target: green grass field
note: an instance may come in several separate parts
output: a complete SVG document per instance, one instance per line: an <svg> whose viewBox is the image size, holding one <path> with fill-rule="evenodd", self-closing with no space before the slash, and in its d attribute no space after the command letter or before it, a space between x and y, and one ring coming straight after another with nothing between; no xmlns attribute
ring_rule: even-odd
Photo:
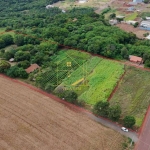
<svg viewBox="0 0 150 150"><path fill-rule="evenodd" d="M150 72L146 71L139 70L133 67L128 67L127 70L126 74L123 79L117 91L114 95L110 101L111 105L118 103L121 106L122 110L122 115L124 116L129 115L133 115L136 119L136 126L140 127L142 123L144 116L146 112L147 108L150 103Z"/></svg>
<svg viewBox="0 0 150 150"><path fill-rule="evenodd" d="M135 12L134 13L127 15L124 20L127 21L136 19L136 18L138 14L139 13Z"/></svg>

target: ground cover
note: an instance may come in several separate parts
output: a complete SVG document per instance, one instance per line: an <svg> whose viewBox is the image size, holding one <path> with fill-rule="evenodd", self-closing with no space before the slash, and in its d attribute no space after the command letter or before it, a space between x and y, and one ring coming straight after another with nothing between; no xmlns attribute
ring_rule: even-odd
<svg viewBox="0 0 150 150"><path fill-rule="evenodd" d="M97 103L95 102L102 101L107 101L107 100L115 86L116 86L117 82L122 74L124 73L124 66L118 63L103 59L93 70L91 74L87 77L88 82L88 86L89 86L88 90L84 92L84 93L79 96L79 99L84 101L88 104L93 105Z"/></svg>
<svg viewBox="0 0 150 150"><path fill-rule="evenodd" d="M136 12L134 12L134 13L126 15L125 20L124 18L125 21L134 20L137 18L138 13Z"/></svg>
<svg viewBox="0 0 150 150"><path fill-rule="evenodd" d="M0 144L0 149L13 149L18 150L22 149L33 150L47 150L51 149L56 150L82 150L80 149L89 150L121 150L126 140L119 132L116 132L109 128L107 128L96 122L90 119L82 113L74 111L60 103L59 103L52 99L31 89L27 87L17 83L12 80L7 79L0 76L0 86L1 84L0 93L0 133L1 137Z"/></svg>
<svg viewBox="0 0 150 150"><path fill-rule="evenodd" d="M120 84L118 89L110 101L111 105L118 104L121 106L122 110L122 116L131 115L133 115L136 119L136 126L140 127L142 123L144 116L147 110L148 106L150 102L150 91L149 93L150 85L149 79L150 75L150 72L146 71L144 71L131 67L127 67L127 71L121 83Z"/></svg>
<svg viewBox="0 0 150 150"><path fill-rule="evenodd" d="M0 36L5 34L9 34L13 36L15 33L12 31L10 31L6 32L6 30L5 32L6 28L0 28Z"/></svg>

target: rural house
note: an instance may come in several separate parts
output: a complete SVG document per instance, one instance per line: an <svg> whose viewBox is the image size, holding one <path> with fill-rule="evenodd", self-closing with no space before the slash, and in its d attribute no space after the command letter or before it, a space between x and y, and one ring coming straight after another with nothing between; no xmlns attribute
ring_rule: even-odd
<svg viewBox="0 0 150 150"><path fill-rule="evenodd" d="M30 67L29 67L26 69L24 70L28 73L30 73L34 71L35 70L40 68L41 67L36 64L31 64Z"/></svg>
<svg viewBox="0 0 150 150"><path fill-rule="evenodd" d="M146 30L150 31L150 21L142 21L140 25L140 29Z"/></svg>
<svg viewBox="0 0 150 150"><path fill-rule="evenodd" d="M142 64L143 63L143 59L140 57L135 56L131 55L129 55L129 59L130 61L138 64Z"/></svg>

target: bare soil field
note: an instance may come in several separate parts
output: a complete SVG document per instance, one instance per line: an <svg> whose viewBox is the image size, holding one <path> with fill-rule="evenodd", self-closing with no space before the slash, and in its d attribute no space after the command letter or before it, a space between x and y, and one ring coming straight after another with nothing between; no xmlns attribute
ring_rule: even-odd
<svg viewBox="0 0 150 150"><path fill-rule="evenodd" d="M138 28L135 28L131 25L126 24L124 23L120 23L122 24L117 24L116 26L123 30L127 32L131 32L135 34L136 34L137 37L142 39L143 38L144 38L143 34L150 32L148 31L142 30L137 27Z"/></svg>
<svg viewBox="0 0 150 150"><path fill-rule="evenodd" d="M122 150L122 144L125 139L122 135L91 120L86 116L81 113L74 111L70 109L66 106L46 96L12 80L0 76L0 133L0 150L35 150Z"/></svg>

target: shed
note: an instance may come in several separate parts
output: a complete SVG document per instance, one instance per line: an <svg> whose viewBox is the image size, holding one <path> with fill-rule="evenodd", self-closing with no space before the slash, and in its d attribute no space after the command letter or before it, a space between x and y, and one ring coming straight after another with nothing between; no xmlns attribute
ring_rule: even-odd
<svg viewBox="0 0 150 150"><path fill-rule="evenodd" d="M140 29L146 30L150 31L150 21L142 21L140 25Z"/></svg>
<svg viewBox="0 0 150 150"><path fill-rule="evenodd" d="M142 58L137 56L129 55L129 59L130 61L138 64L142 64L143 63L143 59Z"/></svg>
<svg viewBox="0 0 150 150"><path fill-rule="evenodd" d="M127 11L131 12L135 10L135 8L133 7L129 7L128 6Z"/></svg>
<svg viewBox="0 0 150 150"><path fill-rule="evenodd" d="M133 2L140 3L144 2L142 1L144 0L133 0Z"/></svg>
<svg viewBox="0 0 150 150"><path fill-rule="evenodd" d="M35 70L40 68L41 67L36 64L31 64L30 67L29 67L26 69L24 70L28 73L30 73L34 71Z"/></svg>

